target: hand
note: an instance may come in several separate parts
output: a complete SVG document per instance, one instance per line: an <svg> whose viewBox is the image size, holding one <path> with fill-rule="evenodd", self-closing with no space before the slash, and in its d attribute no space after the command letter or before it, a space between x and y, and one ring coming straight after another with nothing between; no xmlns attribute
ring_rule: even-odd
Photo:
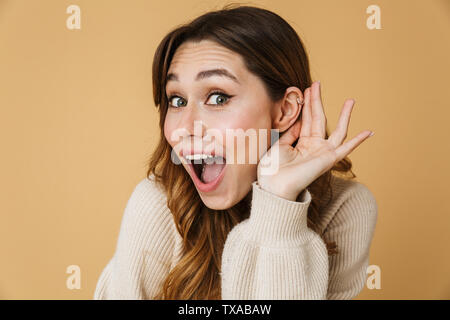
<svg viewBox="0 0 450 320"><path fill-rule="evenodd" d="M373 133L369 130L363 131L350 140L343 144L347 136L349 120L354 103L353 99L346 100L341 111L337 127L327 139L325 139L327 121L323 109L319 82L314 82L304 93L304 105L301 111L303 116L297 120L263 156L258 164L257 177L260 187L276 195L294 202L298 195L310 184L324 173L331 169L334 165L349 154ZM267 164L274 160L274 145L279 148L279 169L274 175L261 175L261 161ZM292 148L292 144L298 139L296 146Z"/></svg>

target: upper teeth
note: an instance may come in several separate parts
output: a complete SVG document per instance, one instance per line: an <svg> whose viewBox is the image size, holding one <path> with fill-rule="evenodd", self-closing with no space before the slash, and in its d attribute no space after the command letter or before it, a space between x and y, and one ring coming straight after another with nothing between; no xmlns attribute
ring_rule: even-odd
<svg viewBox="0 0 450 320"><path fill-rule="evenodd" d="M213 156L208 154L194 154L192 155L187 155L184 157L188 160L195 160L204 159L213 158Z"/></svg>
<svg viewBox="0 0 450 320"><path fill-rule="evenodd" d="M194 161L194 163L199 164L214 164L212 163L222 164L225 162L224 158L220 156L214 156L207 154L194 154L192 155L185 155L185 159L189 161Z"/></svg>

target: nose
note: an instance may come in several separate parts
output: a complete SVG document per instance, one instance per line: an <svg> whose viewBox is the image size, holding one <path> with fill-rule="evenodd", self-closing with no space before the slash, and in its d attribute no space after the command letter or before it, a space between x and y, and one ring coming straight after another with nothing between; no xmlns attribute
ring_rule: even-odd
<svg viewBox="0 0 450 320"><path fill-rule="evenodd" d="M189 136L193 136L202 139L206 131L206 125L201 116L201 115L197 107L190 105L192 106L186 106L182 113L180 122L179 123L178 128L181 128L185 134L185 135Z"/></svg>
<svg viewBox="0 0 450 320"><path fill-rule="evenodd" d="M207 132L207 127L205 122L202 117L201 112L196 106L192 105L185 106L180 115L180 120L177 127L180 133L179 140L184 148L190 149L193 145L199 147L203 144L203 140Z"/></svg>

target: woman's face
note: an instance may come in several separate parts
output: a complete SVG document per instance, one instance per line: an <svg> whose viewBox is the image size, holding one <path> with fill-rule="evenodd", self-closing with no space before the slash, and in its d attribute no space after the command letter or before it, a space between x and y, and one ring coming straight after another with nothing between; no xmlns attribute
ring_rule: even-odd
<svg viewBox="0 0 450 320"><path fill-rule="evenodd" d="M270 129L274 127L273 119L280 115L275 104L271 101L261 80L247 70L240 55L212 41L204 40L196 43L191 41L185 42L177 48L168 71L169 76L166 87L166 94L170 99L164 126L165 137L192 178L202 200L207 207L214 209L227 209L240 202L250 190L252 182L257 178L257 161L249 159L259 159L270 146ZM216 158L201 161L204 165L199 165L199 172L195 174L194 167L186 159L192 159L193 154L211 155L211 150L215 150L215 155L224 156L223 164ZM263 142L250 143L250 138L243 139L246 133L264 141L266 148L258 148L258 144ZM200 72L218 69L225 70L220 73L212 71L199 76ZM204 164L211 161L220 162L215 164ZM260 135L264 130L266 134Z"/></svg>

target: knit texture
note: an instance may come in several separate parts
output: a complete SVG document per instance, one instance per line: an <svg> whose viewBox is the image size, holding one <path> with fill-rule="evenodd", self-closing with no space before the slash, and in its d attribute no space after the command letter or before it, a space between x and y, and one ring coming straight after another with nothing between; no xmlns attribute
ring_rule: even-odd
<svg viewBox="0 0 450 320"><path fill-rule="evenodd" d="M351 299L358 295L365 284L367 267L369 263L369 251L375 228L378 212L377 202L369 189L363 183L332 176L333 197L327 194L320 201L323 205L319 226L320 232L316 233L307 227L307 211L312 199L308 188L303 191L299 201L290 201L277 196L261 188L256 181L252 183L252 204L249 218L236 225L228 234L222 254L221 279L222 299ZM166 204L167 199L162 188L155 183L154 176L139 181L128 200L122 220L115 252L99 277L93 299L151 299L156 296L169 272L180 259L182 251L182 240L176 228L172 215ZM326 246L319 233L328 241L336 241L338 253L329 257Z"/></svg>

